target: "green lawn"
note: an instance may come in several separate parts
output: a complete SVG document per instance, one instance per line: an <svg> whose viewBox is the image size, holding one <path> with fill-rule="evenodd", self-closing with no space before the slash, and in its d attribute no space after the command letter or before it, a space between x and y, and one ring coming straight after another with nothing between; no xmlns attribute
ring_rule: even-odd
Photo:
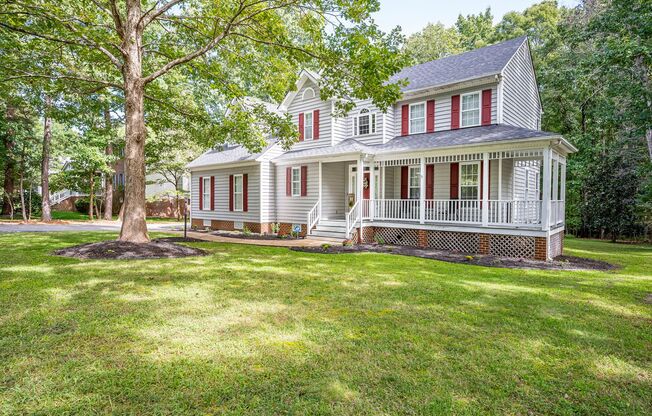
<svg viewBox="0 0 652 416"><path fill-rule="evenodd" d="M53 211L52 216L53 220L83 221L88 221L89 217L88 214L83 214L78 212L60 211ZM178 221L174 218L166 218L152 217L148 217L147 220L149 222L155 221L156 222L175 222ZM118 216L114 214L113 219L117 221Z"/></svg>
<svg viewBox="0 0 652 416"><path fill-rule="evenodd" d="M210 243L196 244L212 253L209 257L150 261L80 261L49 256L53 249L78 243L109 238L112 234L54 233L23 235L0 235L0 414L310 414L392 415L397 414L652 414L652 305L643 301L652 291L652 247L567 239L567 254L595 257L624 265L618 272L568 272L511 270L444 263L430 260L378 254L319 255L292 252L286 249Z"/></svg>

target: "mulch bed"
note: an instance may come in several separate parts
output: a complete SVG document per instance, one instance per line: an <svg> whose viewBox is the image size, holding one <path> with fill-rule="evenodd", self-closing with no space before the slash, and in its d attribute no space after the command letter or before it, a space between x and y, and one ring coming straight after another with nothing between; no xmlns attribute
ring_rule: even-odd
<svg viewBox="0 0 652 416"><path fill-rule="evenodd" d="M54 251L54 255L83 259L145 259L178 258L194 256L203 256L209 254L205 251L200 249L177 244L174 242L203 242L193 238L173 237L152 240L150 243L138 244L113 240L94 243L90 243L69 247Z"/></svg>
<svg viewBox="0 0 652 416"><path fill-rule="evenodd" d="M492 267L550 270L596 270L605 271L618 269L619 267L603 261L571 256L560 256L549 262L529 259L506 258L487 255L472 255L454 252L403 246L379 245L366 245L319 247L292 247L291 250L310 253L333 254L364 252L395 254L450 262Z"/></svg>
<svg viewBox="0 0 652 416"><path fill-rule="evenodd" d="M238 232L213 232L209 234L217 236L231 238L253 240L292 240L296 238L290 236L280 237L276 235L272 234L260 234L252 233L248 235ZM297 239L301 239L304 237L300 237Z"/></svg>

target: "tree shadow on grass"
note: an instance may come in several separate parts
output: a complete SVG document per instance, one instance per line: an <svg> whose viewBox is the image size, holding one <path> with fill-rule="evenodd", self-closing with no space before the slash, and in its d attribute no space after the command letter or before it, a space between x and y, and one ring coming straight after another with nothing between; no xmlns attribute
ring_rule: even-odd
<svg viewBox="0 0 652 416"><path fill-rule="evenodd" d="M276 248L204 243L195 245L213 253L205 258L129 262L54 260L46 255L54 246L69 245L76 239L68 234L42 238L30 247L33 253L0 261L0 271L9 277L2 279L1 305L10 313L0 326L0 359L5 370L0 378L2 410L25 413L95 413L99 411L142 414L187 413L311 414L484 413L644 413L650 410L650 308L633 300L642 286L626 281L608 285L619 275L491 269L396 256L371 254L318 256Z"/></svg>

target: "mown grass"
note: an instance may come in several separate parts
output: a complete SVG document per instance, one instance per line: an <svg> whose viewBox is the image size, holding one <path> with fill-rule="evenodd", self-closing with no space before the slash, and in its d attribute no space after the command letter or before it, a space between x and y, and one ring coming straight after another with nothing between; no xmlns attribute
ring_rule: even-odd
<svg viewBox="0 0 652 416"><path fill-rule="evenodd" d="M210 257L169 260L127 261L85 261L49 256L55 248L114 237L106 233L0 234L0 413L5 414L374 414L652 414L652 305L643 302L652 291L652 247L567 239L567 254L596 257L624 266L616 272L566 272L486 268L381 254L326 255L299 253L280 248L210 243L192 244L211 251Z"/></svg>
<svg viewBox="0 0 652 416"><path fill-rule="evenodd" d="M52 219L55 220L81 221L88 221L89 219L88 214L85 214L74 211L52 211ZM176 218L147 217L147 222L173 222L177 221ZM119 216L114 215L112 220L117 220ZM95 217L96 221L99 218Z"/></svg>

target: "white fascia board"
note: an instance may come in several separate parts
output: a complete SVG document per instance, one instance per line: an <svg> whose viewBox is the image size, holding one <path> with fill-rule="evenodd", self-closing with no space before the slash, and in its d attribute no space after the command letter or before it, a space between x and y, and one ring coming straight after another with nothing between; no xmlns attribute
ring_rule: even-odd
<svg viewBox="0 0 652 416"><path fill-rule="evenodd" d="M407 100L435 94L441 94L447 92L487 84L498 82L497 77L502 73L498 72L492 72L487 74L458 81L452 84L447 84L431 86L417 89L404 91L402 97L399 101Z"/></svg>
<svg viewBox="0 0 652 416"><path fill-rule="evenodd" d="M295 90L289 92L278 107L279 110L285 111L297 95L298 91L302 88L304 83L308 80L310 80L317 85L319 85L319 79L309 71L305 70L302 70L297 81L295 85Z"/></svg>
<svg viewBox="0 0 652 416"><path fill-rule="evenodd" d="M188 167L188 169L191 173L205 171L210 170L230 168L252 166L254 166L260 163L256 160L251 160L249 161L239 162L235 162L219 164L210 164L199 166L192 167Z"/></svg>

